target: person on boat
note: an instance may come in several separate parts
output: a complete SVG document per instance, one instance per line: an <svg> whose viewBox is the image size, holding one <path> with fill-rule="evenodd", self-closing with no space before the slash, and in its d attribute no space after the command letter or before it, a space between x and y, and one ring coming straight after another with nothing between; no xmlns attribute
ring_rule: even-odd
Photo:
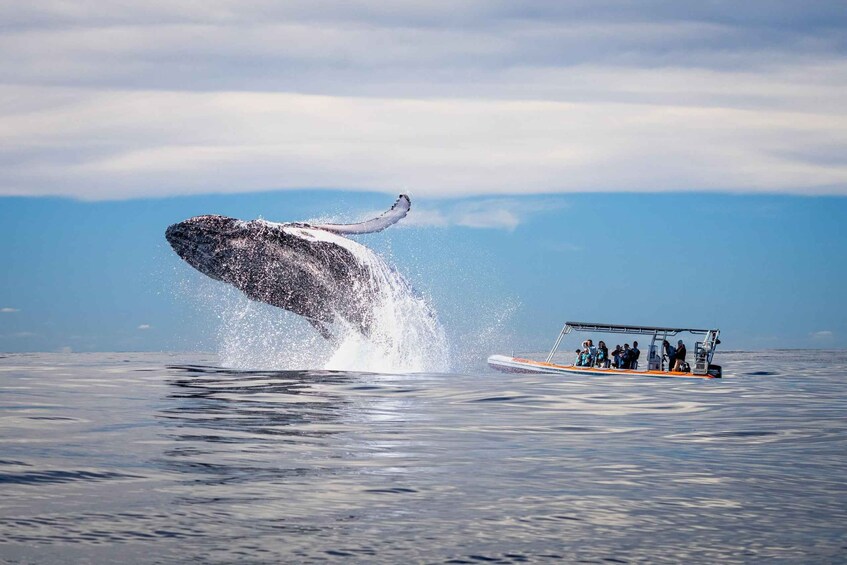
<svg viewBox="0 0 847 565"><path fill-rule="evenodd" d="M596 362L597 350L596 346L593 345L593 340L588 338L587 342L590 359L589 366L594 366Z"/></svg>
<svg viewBox="0 0 847 565"><path fill-rule="evenodd" d="M629 368L635 370L638 368L638 359L640 356L640 351L638 348L638 342L634 341L631 350L630 348Z"/></svg>
<svg viewBox="0 0 847 565"><path fill-rule="evenodd" d="M578 347L575 351L576 356L573 365L579 367L577 366L581 366L581 351Z"/></svg>
<svg viewBox="0 0 847 565"><path fill-rule="evenodd" d="M683 365L685 364L686 350L683 340L679 340L678 345L676 349L674 357L675 361L674 368L674 372L681 372L683 369Z"/></svg>
<svg viewBox="0 0 847 565"><path fill-rule="evenodd" d="M587 366L586 363L585 356L588 349L588 340L583 341L579 350L577 350L579 361L578 366Z"/></svg>
<svg viewBox="0 0 847 565"><path fill-rule="evenodd" d="M673 346L671 346L668 340L663 340L663 361L666 357L668 361L667 369L669 372L673 370L674 363L676 350Z"/></svg>
<svg viewBox="0 0 847 565"><path fill-rule="evenodd" d="M625 369L629 369L631 361L631 352L629 344L625 342L623 351L621 354L621 364L620 368Z"/></svg>
<svg viewBox="0 0 847 565"><path fill-rule="evenodd" d="M607 368L609 367L609 351L603 340L599 341L597 349L596 364L598 367Z"/></svg>
<svg viewBox="0 0 847 565"><path fill-rule="evenodd" d="M612 353L612 357L614 364L614 368L620 368L621 362L621 356L622 350L620 345L618 343Z"/></svg>
<svg viewBox="0 0 847 565"><path fill-rule="evenodd" d="M586 346L579 355L579 367L591 367L591 353L589 352Z"/></svg>

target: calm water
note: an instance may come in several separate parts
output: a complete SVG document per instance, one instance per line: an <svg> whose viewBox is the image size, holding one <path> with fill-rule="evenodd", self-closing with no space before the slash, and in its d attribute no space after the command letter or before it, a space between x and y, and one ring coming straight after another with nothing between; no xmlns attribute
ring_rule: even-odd
<svg viewBox="0 0 847 565"><path fill-rule="evenodd" d="M317 372L236 372L216 368L213 356L145 354L12 355L0 358L0 558L10 563L109 562L148 563L315 562L522 562L526 561L844 563L847 553L847 352L718 353L726 378L714 381L543 377L499 374L482 369L476 374L385 375Z"/></svg>

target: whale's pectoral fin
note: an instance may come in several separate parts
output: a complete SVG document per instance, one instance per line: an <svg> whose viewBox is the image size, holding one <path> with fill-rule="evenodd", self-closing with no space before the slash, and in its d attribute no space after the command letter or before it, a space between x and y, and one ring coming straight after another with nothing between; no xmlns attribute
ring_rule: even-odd
<svg viewBox="0 0 847 565"><path fill-rule="evenodd" d="M307 319L311 324L321 335L323 337L328 340L333 338L333 336L329 329L321 322L315 319L307 318Z"/></svg>
<svg viewBox="0 0 847 565"><path fill-rule="evenodd" d="M352 234L362 234L378 232L383 230L405 217L410 209L410 198L406 195L402 193L392 207L387 211L377 217L360 223L350 224L311 224L311 227L343 235Z"/></svg>

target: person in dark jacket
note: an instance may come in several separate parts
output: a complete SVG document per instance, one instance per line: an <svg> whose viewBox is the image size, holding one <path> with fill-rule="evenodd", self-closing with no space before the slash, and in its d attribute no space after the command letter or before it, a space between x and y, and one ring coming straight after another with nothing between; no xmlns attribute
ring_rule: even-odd
<svg viewBox="0 0 847 565"><path fill-rule="evenodd" d="M674 347L666 340L664 340L662 345L663 349L663 357L667 359L667 369L670 373L673 369L675 361L675 355L676 351Z"/></svg>
<svg viewBox="0 0 847 565"><path fill-rule="evenodd" d="M638 359L640 356L640 351L638 348L638 342L634 341L631 350L630 348L629 368L635 370L638 368Z"/></svg>
<svg viewBox="0 0 847 565"><path fill-rule="evenodd" d="M605 343L601 340L598 344L597 351L596 363L598 367L609 368L609 351Z"/></svg>
<svg viewBox="0 0 847 565"><path fill-rule="evenodd" d="M672 369L676 372L681 372L685 361L686 353L686 349L683 341L679 340L674 356L675 360L674 369Z"/></svg>
<svg viewBox="0 0 847 565"><path fill-rule="evenodd" d="M629 344L625 342L623 351L621 355L621 369L630 369L631 355L631 350Z"/></svg>

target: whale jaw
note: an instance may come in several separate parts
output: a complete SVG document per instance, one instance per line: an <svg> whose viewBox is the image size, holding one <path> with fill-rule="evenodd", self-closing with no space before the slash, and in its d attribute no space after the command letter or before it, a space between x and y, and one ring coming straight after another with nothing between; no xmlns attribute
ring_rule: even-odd
<svg viewBox="0 0 847 565"><path fill-rule="evenodd" d="M232 275L233 259L233 243L244 239L248 236L245 222L233 218L216 215L206 215L193 217L168 227L165 234L166 239L177 254L190 265L202 273L216 280L232 283L227 278Z"/></svg>

